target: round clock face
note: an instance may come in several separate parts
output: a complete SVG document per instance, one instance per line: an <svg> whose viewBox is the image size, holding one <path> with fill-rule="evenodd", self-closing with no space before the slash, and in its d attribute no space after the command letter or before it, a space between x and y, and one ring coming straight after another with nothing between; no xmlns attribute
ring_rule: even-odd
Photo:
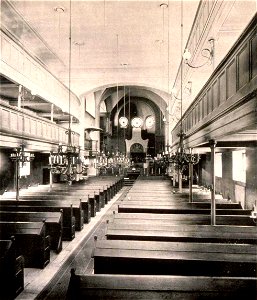
<svg viewBox="0 0 257 300"><path fill-rule="evenodd" d="M150 116L146 118L145 124L147 128L152 128L154 126L155 120L153 116Z"/></svg>
<svg viewBox="0 0 257 300"><path fill-rule="evenodd" d="M126 128L128 124L128 119L125 117L120 117L119 122L119 123L122 128Z"/></svg>
<svg viewBox="0 0 257 300"><path fill-rule="evenodd" d="M132 119L131 124L133 127L138 128L142 126L143 122L141 118L140 117L136 117Z"/></svg>

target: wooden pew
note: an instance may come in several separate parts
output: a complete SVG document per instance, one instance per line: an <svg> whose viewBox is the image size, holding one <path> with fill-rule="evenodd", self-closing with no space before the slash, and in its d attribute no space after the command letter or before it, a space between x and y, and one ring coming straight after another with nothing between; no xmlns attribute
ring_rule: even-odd
<svg viewBox="0 0 257 300"><path fill-rule="evenodd" d="M142 213L138 214L126 213L114 213L112 221L116 223L123 223L125 222L130 224L132 223L147 224L145 223L151 224L162 225L166 224L175 225L184 224L190 225L194 224L203 225L211 225L211 215L191 214L147 214ZM216 215L216 225L230 225L251 226L255 226L254 221L247 215Z"/></svg>
<svg viewBox="0 0 257 300"><path fill-rule="evenodd" d="M83 275L76 275L74 269L72 269L68 290L66 297L67 300L80 300L84 299L101 300L106 299L133 300L138 299L153 300L160 299L158 300L171 299L175 300L210 299L225 300L229 299L238 300L245 299L246 294L248 300L256 300L256 278L241 278L190 276L160 276L140 275L111 275L107 274Z"/></svg>
<svg viewBox="0 0 257 300"><path fill-rule="evenodd" d="M58 199L43 199L35 197L33 197L33 200L25 199L21 198L19 201L11 199L7 200L0 200L0 205L3 206L1 205L24 206L22 205L29 206L56 207L60 210L72 206L72 211L75 218L75 230L79 231L83 228L84 224L84 212L82 208L82 205L80 200L65 200L64 198L62 201L60 196Z"/></svg>
<svg viewBox="0 0 257 300"><path fill-rule="evenodd" d="M17 256L16 249L15 239L16 238L12 237L8 240L0 240L0 279L1 277L0 284L0 299L14 299L23 291L24 287L24 260L23 256Z"/></svg>
<svg viewBox="0 0 257 300"><path fill-rule="evenodd" d="M84 184L78 183L69 187L70 192L75 190L80 192L81 193L89 193L87 192L94 193L99 193L101 196L105 204L111 199L111 189L109 185L107 184L98 183L90 184Z"/></svg>
<svg viewBox="0 0 257 300"><path fill-rule="evenodd" d="M57 200L61 198L66 199L71 201L76 200L80 200L82 204L82 208L84 211L85 218L84 223L90 223L90 218L96 216L96 211L100 211L101 207L104 207L104 199L100 191L86 191L74 189L65 190L58 188L59 189L51 190L46 189L44 190L40 189L39 191L23 191L20 195L20 199L34 199L34 197L39 197L42 199L55 199Z"/></svg>
<svg viewBox="0 0 257 300"><path fill-rule="evenodd" d="M27 222L40 222L45 221L46 231L46 235L50 235L50 249L55 250L58 254L62 249L62 245L63 223L63 215L62 210L59 212L31 212L9 211L2 211L1 209L0 214L0 221Z"/></svg>
<svg viewBox="0 0 257 300"><path fill-rule="evenodd" d="M54 199L58 199L61 197L66 199L70 199L72 201L73 199L77 200L81 200L82 204L82 207L85 212L85 216L89 215L88 214L88 210L91 209L90 218L95 216L96 211L99 211L101 207L101 203L100 195L100 191L86 191L74 189L68 189L68 190L60 188L56 188L51 190L45 187L46 188L40 188L40 190L39 191L33 190L26 190L20 193L20 198L23 199L32 199L33 196L41 197L43 199L48 199L52 198ZM89 223L90 219L86 219L84 223ZM88 204L92 205L90 206L90 208Z"/></svg>
<svg viewBox="0 0 257 300"><path fill-rule="evenodd" d="M7 239L14 235L15 239L16 247L17 251L17 255L21 255L24 257L25 267L44 268L50 261L50 243L49 236L46 236L45 231L45 222L8 222L0 221L0 239Z"/></svg>
<svg viewBox="0 0 257 300"><path fill-rule="evenodd" d="M159 241L189 242L225 243L240 243L257 244L257 232L255 226L246 226L208 225L155 225L151 226L147 224L119 224L109 223L106 232L106 238L112 240L116 239L123 240L136 240Z"/></svg>
<svg viewBox="0 0 257 300"><path fill-rule="evenodd" d="M209 202L181 202L177 203L171 200L172 201L168 201L162 200L164 201L154 200L151 201L147 200L143 200L139 198L136 202L136 200L123 200L122 203L124 205L132 205L136 206L139 205L154 206L158 205L159 207L163 207L167 206L177 208L179 209L184 208L190 208L194 209L195 208L199 208L206 209L211 208L211 203ZM239 203L216 203L216 208L219 209L242 209L241 204Z"/></svg>
<svg viewBox="0 0 257 300"><path fill-rule="evenodd" d="M0 210L2 211L17 212L60 212L60 210L62 210L63 218L63 228L62 239L65 241L69 241L75 238L75 218L73 215L73 209L72 205L70 205L66 207L59 208L58 206L44 206L40 205L36 206L24 205L24 203L21 203L21 205L19 205L21 201L17 201L19 202L18 206L16 203L16 205L2 204L2 201L0 201Z"/></svg>
<svg viewBox="0 0 257 300"><path fill-rule="evenodd" d="M172 205L159 206L158 204L154 205L148 205L140 204L136 205L130 204L120 204L122 205L118 205L118 212L121 213L150 213L163 214L161 213L168 214L205 214L210 215L211 211L211 209L207 208L190 208L189 206L179 207ZM249 215L250 217L251 211L252 210L245 209L216 209L216 215Z"/></svg>
<svg viewBox="0 0 257 300"><path fill-rule="evenodd" d="M94 259L94 274L122 274L145 275L171 275L194 276L210 276L233 277L257 277L256 268L257 264L256 245L240 245L212 243L201 243L169 242L137 241L119 240L97 240L93 255Z"/></svg>
<svg viewBox="0 0 257 300"><path fill-rule="evenodd" d="M40 200L40 201L44 200L51 201L49 200L60 201L68 201L73 204L75 208L77 204L77 203L81 203L79 206L81 205L82 211L83 209L84 218L81 217L81 209L79 209L76 213L76 207L74 210L75 217L82 221L78 222L77 220L76 229L76 230L80 230L79 227L83 228L83 223L89 223L91 218L91 216L95 216L96 210L95 197L91 198L75 194L76 193L70 193L66 194L66 193L62 191L57 191L59 192L40 192L33 194L29 194L31 195L26 194L20 195L20 200ZM92 206L91 203L91 199L92 201Z"/></svg>
<svg viewBox="0 0 257 300"><path fill-rule="evenodd" d="M137 193L133 193L129 192L126 196L126 199L135 200L133 201L143 200L147 201L151 200L160 201L171 201L175 203L183 202L181 203L189 202L189 196L188 194L186 198L182 195L172 195L174 194L168 195L149 193L150 194ZM202 197L196 196L193 198L193 202L209 202L212 200L211 199L207 197ZM226 199L215 196L215 201L218 203L232 203Z"/></svg>

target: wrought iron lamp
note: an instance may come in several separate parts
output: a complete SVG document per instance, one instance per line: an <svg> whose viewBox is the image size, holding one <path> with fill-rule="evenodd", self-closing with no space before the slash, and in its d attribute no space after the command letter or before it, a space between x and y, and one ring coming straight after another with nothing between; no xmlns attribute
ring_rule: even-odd
<svg viewBox="0 0 257 300"><path fill-rule="evenodd" d="M179 140L179 144L176 152L172 154L169 155L169 162L174 164L181 173L182 176L182 174L187 165L193 165L198 163L200 158L199 154L193 154L192 152L192 148L186 149L184 145L184 140L186 135L183 130L183 123L182 125L183 120L182 116L183 110L183 60L183 2L181 2L181 53L182 61L181 59L180 81L180 114L181 112L180 119L180 131L178 134Z"/></svg>
<svg viewBox="0 0 257 300"><path fill-rule="evenodd" d="M170 163L174 163L177 168L182 172L183 172L187 165L192 164L194 165L199 163L200 157L201 156L197 153L192 153L192 148L186 149L184 145L183 141L186 135L185 135L182 130L178 135L179 139L179 146L176 152L171 154L170 153L169 161Z"/></svg>
<svg viewBox="0 0 257 300"><path fill-rule="evenodd" d="M34 154L32 153L25 152L25 147L23 143L21 146L21 147L16 148L15 151L16 152L11 153L10 158L11 160L19 163L23 166L26 162L31 162L34 158Z"/></svg>
<svg viewBox="0 0 257 300"><path fill-rule="evenodd" d="M200 68L208 64L209 64L213 63L214 55L214 40L215 39L211 38L207 41L210 43L210 48L205 48L201 50L202 57L203 56L206 60L203 64L196 66L195 66L188 62L191 58L191 54L188 49L185 49L184 53L183 54L183 59L184 59L186 64L191 68Z"/></svg>
<svg viewBox="0 0 257 300"><path fill-rule="evenodd" d="M52 174L60 174L64 175L66 180L70 184L75 179L75 175L80 174L87 174L88 165L84 161L84 157L81 156L80 151L80 147L73 146L71 140L71 135L75 133L70 128L65 132L68 136L68 145L59 145L57 152L50 152L49 162Z"/></svg>
<svg viewBox="0 0 257 300"><path fill-rule="evenodd" d="M68 136L68 141L67 145L59 145L57 152L50 152L49 162L50 166L51 173L56 174L60 174L64 175L64 179L71 185L77 174L86 174L88 166L84 163L85 159L81 156L80 151L80 147L72 146L72 135L76 134L71 129L71 116L70 112L71 98L71 0L70 1L70 9L69 32L69 63L68 68L69 74L69 82L68 86L69 90L69 94L68 98L69 104L69 123L67 131L65 132Z"/></svg>
<svg viewBox="0 0 257 300"><path fill-rule="evenodd" d="M33 153L25 152L25 147L23 143L22 142L21 147L17 147L15 150L15 152L11 153L10 158L14 163L15 161L15 172L16 172L15 176L15 180L16 200L19 200L19 182L20 172L20 168L24 166L25 163L30 162L34 159L34 155Z"/></svg>

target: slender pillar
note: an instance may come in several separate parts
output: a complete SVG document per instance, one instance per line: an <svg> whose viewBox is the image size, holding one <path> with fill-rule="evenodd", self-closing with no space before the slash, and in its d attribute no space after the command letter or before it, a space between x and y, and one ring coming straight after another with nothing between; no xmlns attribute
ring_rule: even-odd
<svg viewBox="0 0 257 300"><path fill-rule="evenodd" d="M178 173L179 187L179 192L182 193L182 170L179 170L178 168Z"/></svg>
<svg viewBox="0 0 257 300"><path fill-rule="evenodd" d="M176 183L176 175L175 164L173 167L173 187L175 187Z"/></svg>
<svg viewBox="0 0 257 300"><path fill-rule="evenodd" d="M192 188L193 180L193 164L191 163L189 163L189 202L193 202Z"/></svg>
<svg viewBox="0 0 257 300"><path fill-rule="evenodd" d="M16 200L19 201L19 174L20 176L19 171L19 163L20 163L17 159L15 162L15 182L16 196Z"/></svg>
<svg viewBox="0 0 257 300"><path fill-rule="evenodd" d="M209 144L211 149L211 183L212 181L211 188L211 225L216 225L216 211L215 194L215 153L216 141L214 140L209 140Z"/></svg>
<svg viewBox="0 0 257 300"><path fill-rule="evenodd" d="M51 171L51 168L49 172L50 172L50 178L49 176L50 183L49 181L50 185L50 190L52 190L53 182L53 175ZM51 165L51 167L52 167L52 166Z"/></svg>

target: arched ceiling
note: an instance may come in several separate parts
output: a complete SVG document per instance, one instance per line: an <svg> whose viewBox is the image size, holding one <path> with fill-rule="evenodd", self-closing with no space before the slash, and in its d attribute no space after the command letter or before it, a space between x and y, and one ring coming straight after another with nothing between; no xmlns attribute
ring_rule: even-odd
<svg viewBox="0 0 257 300"><path fill-rule="evenodd" d="M102 88L102 94L99 100L98 106L101 106L101 102L104 101L106 104L107 110L111 110L116 104L117 106L117 101L121 101L119 100L124 97L124 93L126 98L131 97L145 98L155 103L162 111L164 114L167 107L169 98L170 96L168 93L158 90L141 86L136 86L124 85L122 86L114 86L110 87ZM124 91L125 88L125 93Z"/></svg>

